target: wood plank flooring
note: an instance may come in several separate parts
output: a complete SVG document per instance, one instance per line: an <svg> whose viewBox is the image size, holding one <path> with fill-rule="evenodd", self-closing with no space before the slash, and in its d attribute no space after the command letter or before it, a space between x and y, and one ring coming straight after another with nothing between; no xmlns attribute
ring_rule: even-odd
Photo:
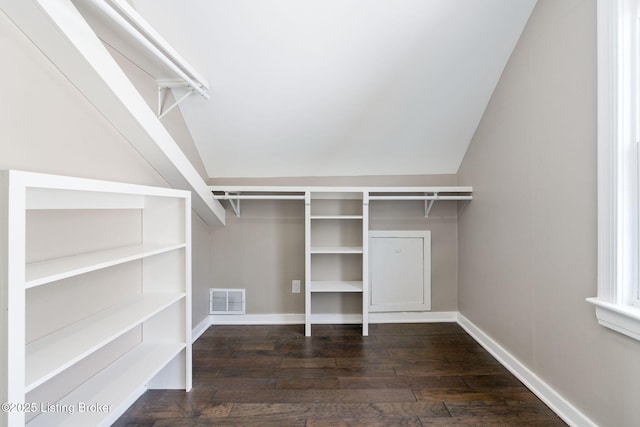
<svg viewBox="0 0 640 427"><path fill-rule="evenodd" d="M143 426L152 427L213 426L566 426L561 420L455 323L370 325L370 336L362 338L359 326L313 325L313 337L304 337L303 325L271 326L212 326L193 344L194 386L190 393L177 390L149 390L113 425L120 427Z"/></svg>

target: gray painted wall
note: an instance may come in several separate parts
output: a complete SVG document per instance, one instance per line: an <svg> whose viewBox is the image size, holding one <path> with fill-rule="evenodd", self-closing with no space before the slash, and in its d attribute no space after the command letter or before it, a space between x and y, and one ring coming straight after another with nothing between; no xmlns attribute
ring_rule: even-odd
<svg viewBox="0 0 640 427"><path fill-rule="evenodd" d="M0 12L0 48L5 66L1 67L0 102L0 169L14 169L165 187L168 185L127 141L110 125L82 95L46 58L33 43L26 38L4 13ZM208 316L209 261L209 228L195 214L192 221L193 235L193 320L194 326ZM179 118L173 112L167 116L169 130L185 152L189 151L191 140ZM120 61L139 87L146 85L144 75L137 74L125 61ZM156 102L151 91L142 91L151 103Z"/></svg>
<svg viewBox="0 0 640 427"><path fill-rule="evenodd" d="M474 199L459 215L459 311L504 347L599 425L617 427L638 425L640 411L637 400L640 395L640 343L597 325L593 308L584 298L596 295L596 0L539 0L535 9L492 97L459 171L459 185L474 185Z"/></svg>

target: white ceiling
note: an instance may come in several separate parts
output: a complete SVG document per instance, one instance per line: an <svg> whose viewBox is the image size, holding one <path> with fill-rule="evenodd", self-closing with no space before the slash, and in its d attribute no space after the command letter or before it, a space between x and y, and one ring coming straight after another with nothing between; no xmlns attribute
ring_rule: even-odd
<svg viewBox="0 0 640 427"><path fill-rule="evenodd" d="M468 145L504 67L535 4L533 0L136 0L132 1L141 15L211 83L211 100L195 96L182 103L180 107L210 177L231 177L392 175L456 173Z"/></svg>

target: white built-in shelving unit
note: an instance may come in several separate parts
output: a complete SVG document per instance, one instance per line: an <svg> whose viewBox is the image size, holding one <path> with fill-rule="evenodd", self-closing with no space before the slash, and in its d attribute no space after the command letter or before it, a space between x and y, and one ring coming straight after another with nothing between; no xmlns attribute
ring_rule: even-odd
<svg viewBox="0 0 640 427"><path fill-rule="evenodd" d="M0 414L1 426L110 425L148 388L191 389L191 220L190 192L186 191L17 171L0 172L0 241L3 247L0 273L2 316L0 356L1 401L17 405Z"/></svg>
<svg viewBox="0 0 640 427"><path fill-rule="evenodd" d="M378 201L401 203L408 201L424 201L424 214L427 218L435 201L472 201L472 187L464 186L387 186L383 187L309 186L209 186L216 200L227 200L237 216L241 216L241 201L246 200L302 200L305 204L305 335L310 336L313 317L312 308L313 296L323 293L344 294L360 294L362 298L362 335L368 335L369 277L369 205Z"/></svg>
<svg viewBox="0 0 640 427"><path fill-rule="evenodd" d="M312 325L312 302L314 294L323 293L357 293L362 295L362 334L368 336L368 278L367 255L368 237L368 196L366 192L306 191L305 197L305 335L310 337ZM356 269L343 269L346 257L356 258L349 263L360 267Z"/></svg>

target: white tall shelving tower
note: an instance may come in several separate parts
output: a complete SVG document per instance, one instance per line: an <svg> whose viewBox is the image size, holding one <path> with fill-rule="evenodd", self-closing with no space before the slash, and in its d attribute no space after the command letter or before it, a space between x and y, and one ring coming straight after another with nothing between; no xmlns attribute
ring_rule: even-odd
<svg viewBox="0 0 640 427"><path fill-rule="evenodd" d="M1 400L10 404L0 415L1 426L110 425L148 388L191 389L191 215L190 192L185 191L16 171L0 172L0 242L3 248L0 268L0 300L2 311L0 356Z"/></svg>
<svg viewBox="0 0 640 427"><path fill-rule="evenodd" d="M362 335L368 336L368 192L306 191L305 197L305 336L311 336L313 294L322 293L359 293L362 299ZM355 258L355 262L348 263L359 267L350 271L342 267L346 265L344 258Z"/></svg>

